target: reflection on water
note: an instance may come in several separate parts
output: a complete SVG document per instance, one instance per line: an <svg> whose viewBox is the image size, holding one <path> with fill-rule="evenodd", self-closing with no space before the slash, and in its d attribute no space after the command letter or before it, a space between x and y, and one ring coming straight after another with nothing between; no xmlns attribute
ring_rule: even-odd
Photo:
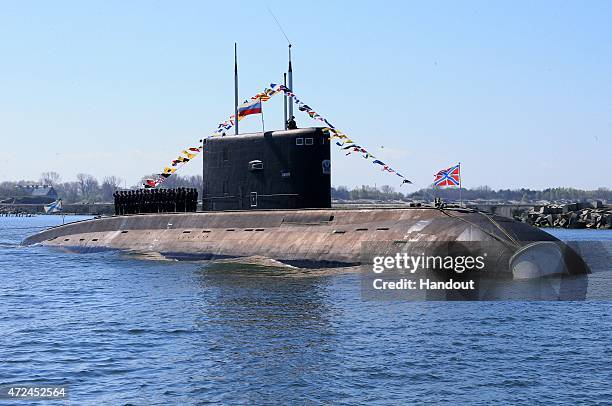
<svg viewBox="0 0 612 406"><path fill-rule="evenodd" d="M287 391L305 371L313 371L323 367L316 354L333 353L336 332L332 320L334 308L329 306L330 299L325 278L295 278L290 271L287 278L282 274L288 270L278 269L274 270L246 266L240 269L230 264L222 265L214 264L209 267L198 270L197 274L203 295L199 313L196 319L197 325L208 330L216 339L213 348L223 349L229 339L234 350L227 353L226 359L215 372L215 377L231 377L235 380L248 382L255 371L260 376L286 377ZM205 371L200 379L205 381L211 378Z"/></svg>

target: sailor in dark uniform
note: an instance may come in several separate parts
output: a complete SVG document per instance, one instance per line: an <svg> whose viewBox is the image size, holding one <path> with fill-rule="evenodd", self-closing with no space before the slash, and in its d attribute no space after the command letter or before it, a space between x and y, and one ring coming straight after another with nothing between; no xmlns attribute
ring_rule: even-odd
<svg viewBox="0 0 612 406"><path fill-rule="evenodd" d="M153 191L153 213L159 213L159 190L155 189Z"/></svg>
<svg viewBox="0 0 612 406"><path fill-rule="evenodd" d="M154 204L153 199L153 190L149 189L148 191L147 200L147 213L153 213L153 208Z"/></svg>
<svg viewBox="0 0 612 406"><path fill-rule="evenodd" d="M121 191L118 198L119 200L120 215L124 215L126 213L125 206L125 191Z"/></svg>
<svg viewBox="0 0 612 406"><path fill-rule="evenodd" d="M171 212L176 212L176 190L174 189L170 189L169 194L168 205L169 203L168 211Z"/></svg>
<svg viewBox="0 0 612 406"><path fill-rule="evenodd" d="M142 208L143 194L141 189L138 189L136 192L136 208L135 212L139 214L140 213L142 212Z"/></svg>
<svg viewBox="0 0 612 406"><path fill-rule="evenodd" d="M115 215L118 215L119 213L118 193L116 190L113 194L114 205L114 209Z"/></svg>
<svg viewBox="0 0 612 406"><path fill-rule="evenodd" d="M298 128L296 123L295 118L294 116L291 116L287 123L287 127L289 130L296 129Z"/></svg>
<svg viewBox="0 0 612 406"><path fill-rule="evenodd" d="M135 190L132 190L130 193L130 203L131 205L130 214L136 214L137 212L137 195Z"/></svg>
<svg viewBox="0 0 612 406"><path fill-rule="evenodd" d="M191 210L192 192L191 188L187 188L186 191L185 212L190 212Z"/></svg>
<svg viewBox="0 0 612 406"><path fill-rule="evenodd" d="M176 191L176 212L182 212L181 205L183 194L182 190L179 186Z"/></svg>
<svg viewBox="0 0 612 406"><path fill-rule="evenodd" d="M120 202L120 214L122 215L126 214L126 198L125 191L121 191L120 194L119 198Z"/></svg>
<svg viewBox="0 0 612 406"><path fill-rule="evenodd" d="M134 207L135 195L133 190L132 190L128 192L128 211L127 209L128 214L132 214L135 212Z"/></svg>
<svg viewBox="0 0 612 406"><path fill-rule="evenodd" d="M166 212L167 210L167 190L165 189L161 189L160 192L161 193L160 210L162 212Z"/></svg>
<svg viewBox="0 0 612 406"><path fill-rule="evenodd" d="M123 202L123 214L129 214L130 209L129 196L129 191L124 191Z"/></svg>
<svg viewBox="0 0 612 406"><path fill-rule="evenodd" d="M145 189L143 190L143 194L142 203L141 212L146 213L148 213L149 212L148 207L150 194L149 189Z"/></svg>
<svg viewBox="0 0 612 406"><path fill-rule="evenodd" d="M193 212L197 212L198 200L198 191L195 187L193 190L193 205L192 210Z"/></svg>
<svg viewBox="0 0 612 406"><path fill-rule="evenodd" d="M168 189L167 193L166 210L168 212L174 212L175 203L174 200L175 198L174 189Z"/></svg>
<svg viewBox="0 0 612 406"><path fill-rule="evenodd" d="M189 188L189 199L188 212L192 212L193 210L194 192L193 188Z"/></svg>
<svg viewBox="0 0 612 406"><path fill-rule="evenodd" d="M165 212L172 212L173 210L173 203L172 198L173 200L172 193L172 189L167 189L166 192L164 210L165 208Z"/></svg>

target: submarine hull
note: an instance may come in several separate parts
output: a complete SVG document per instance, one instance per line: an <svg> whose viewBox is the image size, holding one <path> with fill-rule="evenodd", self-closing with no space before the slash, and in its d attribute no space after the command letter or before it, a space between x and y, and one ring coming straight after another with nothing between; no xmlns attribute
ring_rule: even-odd
<svg viewBox="0 0 612 406"><path fill-rule="evenodd" d="M93 252L111 249L147 253L158 253L168 258L183 260L206 260L258 256L305 268L358 265L364 263L364 246L372 247L395 246L415 247L447 242L464 243L467 250L476 250L475 245L486 247L497 256L495 274L516 279L541 276L551 272L543 269L542 263L537 263L537 257L556 257L563 265L561 273L574 274L590 273L588 267L574 251L551 235L531 226L509 219L466 209L444 209L423 207L411 208L264 210L185 213L141 214L107 217L71 223L49 229L28 237L22 244L27 245L37 244L79 252Z"/></svg>

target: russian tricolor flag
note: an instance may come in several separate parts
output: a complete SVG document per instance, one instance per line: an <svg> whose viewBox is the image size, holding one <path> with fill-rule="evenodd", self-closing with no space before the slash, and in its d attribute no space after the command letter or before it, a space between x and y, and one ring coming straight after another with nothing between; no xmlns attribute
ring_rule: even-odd
<svg viewBox="0 0 612 406"><path fill-rule="evenodd" d="M244 103L238 106L238 117L244 117L248 115L257 114L262 114L262 108L261 99L251 100Z"/></svg>

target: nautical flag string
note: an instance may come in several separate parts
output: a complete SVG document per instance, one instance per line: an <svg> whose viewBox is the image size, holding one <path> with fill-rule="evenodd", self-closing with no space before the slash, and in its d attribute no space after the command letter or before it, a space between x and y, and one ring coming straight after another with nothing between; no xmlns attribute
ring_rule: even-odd
<svg viewBox="0 0 612 406"><path fill-rule="evenodd" d="M203 139L198 147L192 147L185 150L175 159L170 163L174 171L170 172L165 169L153 179L145 179L143 184L144 188L154 188L158 186L174 173L178 171L198 154L204 150ZM238 121L240 121L248 115L261 113L262 108L261 103L268 100L280 91L279 86L273 84L271 88L267 88L262 92L252 97L250 102L248 101L239 106ZM217 128L211 135L204 138L205 139L217 136L224 136L226 132L234 127L236 123L236 118L233 113L228 119L218 124Z"/></svg>
<svg viewBox="0 0 612 406"><path fill-rule="evenodd" d="M346 155L358 152L363 158L371 160L373 164L380 165L382 170L396 175L402 178L401 186L406 183L411 184L412 182L385 163L378 159L365 148L357 144L309 106L301 101L290 89L283 85L271 83L269 88L266 88L238 107L238 115L237 120L240 121L249 115L262 113L262 102L267 101L276 94L283 93L294 101L299 110L305 112L308 116L325 124L323 130L330 140L337 139L336 145L346 151ZM204 140L201 140L201 144L196 147L192 147L182 151L180 155L154 179L145 179L143 187L148 188L154 188L180 169L204 150ZM226 132L234 127L236 123L236 117L233 113L228 119L218 124L217 128L211 135L204 138L205 139L212 137L225 136Z"/></svg>
<svg viewBox="0 0 612 406"><path fill-rule="evenodd" d="M368 159L372 159L372 163L381 165L383 171L395 174L403 179L403 180L400 186L405 183L411 184L412 182L383 162L375 158L376 157L363 147L354 143L349 137L334 126L326 119L316 112L309 106L298 99L292 91L283 85L279 85L279 90L283 91L287 96L291 98L298 107L298 110L306 112L310 117L326 124L325 130L329 135L330 140L334 138L340 139L341 141L335 143L344 150L347 150L346 155L349 155L354 152L361 153L363 158Z"/></svg>

